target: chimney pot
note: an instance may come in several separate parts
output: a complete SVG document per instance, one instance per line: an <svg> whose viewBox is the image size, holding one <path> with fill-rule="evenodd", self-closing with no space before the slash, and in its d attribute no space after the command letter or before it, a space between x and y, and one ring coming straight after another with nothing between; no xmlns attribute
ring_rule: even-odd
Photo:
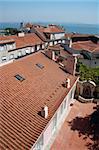
<svg viewBox="0 0 99 150"><path fill-rule="evenodd" d="M45 118L45 120L48 116L48 107L45 105L46 106L42 107L41 114L41 116Z"/></svg>
<svg viewBox="0 0 99 150"><path fill-rule="evenodd" d="M66 80L66 88L70 88L70 79L68 77Z"/></svg>

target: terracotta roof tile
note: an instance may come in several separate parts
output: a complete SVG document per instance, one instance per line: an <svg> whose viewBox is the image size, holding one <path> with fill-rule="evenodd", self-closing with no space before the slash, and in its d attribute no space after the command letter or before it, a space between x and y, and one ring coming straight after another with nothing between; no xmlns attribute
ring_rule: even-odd
<svg viewBox="0 0 99 150"><path fill-rule="evenodd" d="M89 37L94 35L89 34L85 34L73 33L66 33L65 35L66 39L68 37L72 38L79 37Z"/></svg>
<svg viewBox="0 0 99 150"><path fill-rule="evenodd" d="M83 41L81 42L75 42L72 44L72 48L76 49L77 50L86 50L90 52L95 52L93 51L98 50L99 52L99 44L96 44L91 41Z"/></svg>
<svg viewBox="0 0 99 150"><path fill-rule="evenodd" d="M43 43L41 39L34 33L29 34L31 33L27 34L26 33L24 37L20 37L16 35L10 36L0 36L0 41L4 40L3 41L14 39L12 40L14 40L16 44L16 48L19 48L27 46L39 44Z"/></svg>
<svg viewBox="0 0 99 150"><path fill-rule="evenodd" d="M44 32L47 33L60 33L65 32L63 29L55 25L56 26L49 26L46 28L45 28Z"/></svg>
<svg viewBox="0 0 99 150"><path fill-rule="evenodd" d="M67 89L62 86L62 82L68 77L70 78L71 82L71 88L77 78L62 71L56 63L49 59L41 53L39 52L22 59L16 61L11 64L4 66L0 68L0 129L0 149L13 149L15 150L30 149L37 139L59 106L63 99L67 94L70 89ZM38 116L38 112L42 109L40 108L46 104L49 108L49 115L47 119L45 119L39 115ZM19 74L25 78L25 80L21 82L14 77L17 74ZM44 67L43 69L38 68L35 63L40 63L45 66Z"/></svg>

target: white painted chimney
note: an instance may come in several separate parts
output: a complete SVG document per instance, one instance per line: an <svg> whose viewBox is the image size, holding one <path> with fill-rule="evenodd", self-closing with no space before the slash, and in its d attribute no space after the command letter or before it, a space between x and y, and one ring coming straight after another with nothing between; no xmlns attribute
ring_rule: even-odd
<svg viewBox="0 0 99 150"><path fill-rule="evenodd" d="M45 120L48 116L48 107L46 105L42 108L41 112L41 116L45 118Z"/></svg>
<svg viewBox="0 0 99 150"><path fill-rule="evenodd" d="M71 49L72 45L72 39L70 39L70 43L69 46Z"/></svg>
<svg viewBox="0 0 99 150"><path fill-rule="evenodd" d="M24 37L25 36L24 32L20 32L22 33L18 33L18 37Z"/></svg>
<svg viewBox="0 0 99 150"><path fill-rule="evenodd" d="M70 79L68 77L66 80L66 88L70 88Z"/></svg>
<svg viewBox="0 0 99 150"><path fill-rule="evenodd" d="M53 52L52 50L52 60L56 61L55 54L54 50Z"/></svg>

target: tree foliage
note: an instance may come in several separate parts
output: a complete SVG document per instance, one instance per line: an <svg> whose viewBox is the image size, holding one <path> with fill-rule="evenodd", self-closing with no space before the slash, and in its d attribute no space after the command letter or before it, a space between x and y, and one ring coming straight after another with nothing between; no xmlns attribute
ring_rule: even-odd
<svg viewBox="0 0 99 150"><path fill-rule="evenodd" d="M9 35L14 35L18 33L18 32L17 28L5 28L6 33L4 34Z"/></svg>
<svg viewBox="0 0 99 150"><path fill-rule="evenodd" d="M86 81L91 80L93 81L97 84L99 84L99 67L94 68L88 67L82 64L81 63L79 68L80 76L80 80L83 80L81 81L86 80L88 80Z"/></svg>

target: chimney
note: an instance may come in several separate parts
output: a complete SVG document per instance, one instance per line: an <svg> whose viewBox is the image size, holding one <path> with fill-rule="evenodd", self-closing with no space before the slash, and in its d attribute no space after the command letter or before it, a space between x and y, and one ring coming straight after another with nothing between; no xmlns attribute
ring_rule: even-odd
<svg viewBox="0 0 99 150"><path fill-rule="evenodd" d="M70 88L70 80L71 79L67 78L65 83L66 85L65 84L66 88Z"/></svg>
<svg viewBox="0 0 99 150"><path fill-rule="evenodd" d="M55 51L52 51L52 60L56 61L55 55Z"/></svg>
<svg viewBox="0 0 99 150"><path fill-rule="evenodd" d="M70 43L69 46L71 49L72 45L72 39L70 39Z"/></svg>
<svg viewBox="0 0 99 150"><path fill-rule="evenodd" d="M42 107L41 114L41 116L45 118L46 120L48 116L48 107L45 105L46 106Z"/></svg>
<svg viewBox="0 0 99 150"><path fill-rule="evenodd" d="M24 32L19 32L18 35L18 37L24 37L25 36Z"/></svg>

